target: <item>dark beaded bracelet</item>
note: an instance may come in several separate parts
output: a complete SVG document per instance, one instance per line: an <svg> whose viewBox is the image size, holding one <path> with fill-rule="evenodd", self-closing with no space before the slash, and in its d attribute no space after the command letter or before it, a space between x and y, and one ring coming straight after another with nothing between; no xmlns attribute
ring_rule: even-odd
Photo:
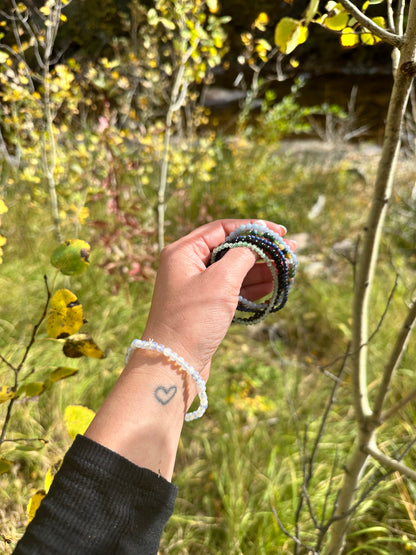
<svg viewBox="0 0 416 555"><path fill-rule="evenodd" d="M210 263L218 261L230 248L245 247L254 251L268 266L272 274L273 282L273 293L267 301L260 303L249 301L240 295L238 304L237 311L252 315L245 317L235 316L232 321L248 325L257 323L265 318L269 313L281 310L285 305L296 275L297 265L296 257L290 248L281 237L266 227L258 224L245 224L230 234L223 243L212 252Z"/></svg>

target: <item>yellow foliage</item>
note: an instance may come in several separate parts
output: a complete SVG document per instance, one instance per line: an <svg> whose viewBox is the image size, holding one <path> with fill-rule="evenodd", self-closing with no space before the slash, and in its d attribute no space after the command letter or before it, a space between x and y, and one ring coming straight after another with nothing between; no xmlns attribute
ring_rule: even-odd
<svg viewBox="0 0 416 555"><path fill-rule="evenodd" d="M79 405L70 405L65 408L64 419L68 433L72 439L75 439L76 435L80 434L84 434L93 419L95 415L94 411L85 406Z"/></svg>
<svg viewBox="0 0 416 555"><path fill-rule="evenodd" d="M46 494L44 490L39 490L41 491L36 492L29 501L27 508L28 520L30 523L33 519L39 507L41 502L44 498Z"/></svg>
<svg viewBox="0 0 416 555"><path fill-rule="evenodd" d="M8 212L8 208L4 201L1 198L0 200L0 215Z"/></svg>
<svg viewBox="0 0 416 555"><path fill-rule="evenodd" d="M66 340L63 349L65 355L70 358L78 358L82 356L99 359L105 358L105 354L98 346L93 339L89 334L76 334Z"/></svg>
<svg viewBox="0 0 416 555"><path fill-rule="evenodd" d="M341 45L346 48L351 48L359 44L360 41L359 37L351 27L345 27L342 31L342 33L340 39Z"/></svg>
<svg viewBox="0 0 416 555"><path fill-rule="evenodd" d="M263 12L261 12L257 17L253 24L255 28L256 28L263 32L266 30L266 26L268 25L269 21L269 17L267 13Z"/></svg>
<svg viewBox="0 0 416 555"><path fill-rule="evenodd" d="M61 289L55 293L51 300L50 307L46 324L47 328L48 336L52 338L64 338L74 334L81 328L84 322L82 306L75 295L70 291L66 289Z"/></svg>
<svg viewBox="0 0 416 555"><path fill-rule="evenodd" d="M5 386L1 386L0 389L0 404L6 402L15 396L15 392L12 387Z"/></svg>
<svg viewBox="0 0 416 555"><path fill-rule="evenodd" d="M287 54L291 53L296 47L306 41L308 34L308 28L299 21L289 17L285 17L280 20L275 29L275 43L279 48L282 53Z"/></svg>

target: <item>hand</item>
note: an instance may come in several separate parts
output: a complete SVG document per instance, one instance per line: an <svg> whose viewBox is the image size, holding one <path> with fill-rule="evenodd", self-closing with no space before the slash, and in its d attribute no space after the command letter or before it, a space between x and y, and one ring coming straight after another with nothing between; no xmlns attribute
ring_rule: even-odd
<svg viewBox="0 0 416 555"><path fill-rule="evenodd" d="M259 220L222 220L210 223L199 228L164 249L161 254L151 309L143 337L147 339L151 338L171 348L197 369L205 380L208 379L211 358L228 330L236 309L240 292L245 297L254 301L272 291L272 280L270 272L264 263L255 264L256 256L249 248L240 248L230 249L221 260L207 267L212 250L223 242L230 233L244 223L255 223ZM263 222L271 229L282 236L286 233L285 227L269 222ZM297 245L287 239L287 243L293 250Z"/></svg>

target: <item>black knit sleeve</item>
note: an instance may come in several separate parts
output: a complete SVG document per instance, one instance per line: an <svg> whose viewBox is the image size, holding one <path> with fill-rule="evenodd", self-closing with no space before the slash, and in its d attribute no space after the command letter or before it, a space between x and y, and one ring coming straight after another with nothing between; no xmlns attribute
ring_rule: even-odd
<svg viewBox="0 0 416 555"><path fill-rule="evenodd" d="M34 518L14 551L16 555L31 554L58 555L122 555L137 554L149 555L158 553L161 532L172 513L178 489L169 482L147 469L141 468L108 449L83 436L78 436L66 454L62 465L53 482L49 492L42 502Z"/></svg>

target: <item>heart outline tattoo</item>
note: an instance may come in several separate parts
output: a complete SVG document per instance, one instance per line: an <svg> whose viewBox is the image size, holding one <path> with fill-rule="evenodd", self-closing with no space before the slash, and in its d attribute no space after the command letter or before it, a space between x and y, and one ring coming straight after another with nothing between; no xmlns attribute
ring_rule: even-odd
<svg viewBox="0 0 416 555"><path fill-rule="evenodd" d="M155 397L157 401L163 405L167 405L175 396L177 392L177 388L176 385L173 385L169 387L159 386L155 389L154 394Z"/></svg>

